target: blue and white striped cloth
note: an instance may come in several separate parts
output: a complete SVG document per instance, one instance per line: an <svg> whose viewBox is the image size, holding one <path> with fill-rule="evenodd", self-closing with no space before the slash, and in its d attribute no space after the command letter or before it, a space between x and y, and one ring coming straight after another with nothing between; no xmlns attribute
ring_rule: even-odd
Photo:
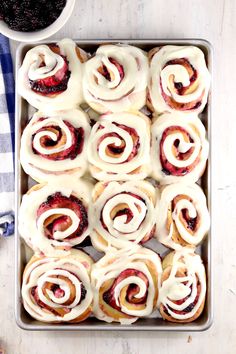
<svg viewBox="0 0 236 354"><path fill-rule="evenodd" d="M10 52L9 40L0 33L0 235L8 236L14 233L14 120L15 104L14 89L15 91L13 72L12 60Z"/></svg>

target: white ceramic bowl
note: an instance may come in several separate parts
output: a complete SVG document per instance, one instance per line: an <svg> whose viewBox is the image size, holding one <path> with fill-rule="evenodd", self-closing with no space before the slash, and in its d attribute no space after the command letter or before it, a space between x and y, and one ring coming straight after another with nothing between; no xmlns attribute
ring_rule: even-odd
<svg viewBox="0 0 236 354"><path fill-rule="evenodd" d="M42 40L51 36L61 29L67 21L72 13L75 4L75 0L67 0L66 4L60 15L55 22L54 22L46 28L41 30L30 32L24 32L11 30L8 26L4 21L0 20L0 33L12 39L22 42L33 42Z"/></svg>

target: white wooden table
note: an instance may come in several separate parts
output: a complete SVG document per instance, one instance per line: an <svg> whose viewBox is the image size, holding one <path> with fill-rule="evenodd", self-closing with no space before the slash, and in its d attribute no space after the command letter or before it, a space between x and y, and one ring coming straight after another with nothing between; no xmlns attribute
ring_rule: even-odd
<svg viewBox="0 0 236 354"><path fill-rule="evenodd" d="M206 332L193 334L189 333L81 332L62 333L26 332L16 327L14 315L14 237L0 241L0 347L5 348L7 354L67 354L71 353L116 354L170 354L174 353L209 354L236 354L236 189L235 166L236 138L235 140L236 124L235 102L236 98L236 47L235 43L236 29L236 0L174 0L77 0L74 12L70 20L56 36L58 38L68 37L85 39L104 38L207 38L213 45L215 50L214 57L214 75L213 80L214 92L213 127L213 217L214 272L215 288L214 325ZM17 43L12 43L13 53Z"/></svg>

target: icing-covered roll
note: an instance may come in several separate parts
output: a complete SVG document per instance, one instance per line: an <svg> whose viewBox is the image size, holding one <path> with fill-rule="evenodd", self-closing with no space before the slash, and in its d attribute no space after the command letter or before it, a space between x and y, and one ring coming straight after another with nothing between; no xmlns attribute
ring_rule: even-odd
<svg viewBox="0 0 236 354"><path fill-rule="evenodd" d="M159 113L170 111L196 112L199 113L203 110L206 104L207 100L210 83L210 75L207 68L203 52L198 47L192 46L176 46L169 45L152 49L149 54L150 62L150 72L149 91L147 103L150 109Z"/></svg>
<svg viewBox="0 0 236 354"><path fill-rule="evenodd" d="M26 173L38 182L42 182L52 180L57 176L69 175L79 177L84 174L87 167L87 142L90 131L90 126L86 115L82 110L72 109L74 110L52 112L48 113L40 112L36 112L24 130L22 136L21 141L20 158L22 166Z"/></svg>
<svg viewBox="0 0 236 354"><path fill-rule="evenodd" d="M63 254L72 247L79 244L89 235L88 208L91 199L90 197L91 185L78 179L65 178L61 179L57 177L52 184L41 184L33 186L23 197L19 212L19 230L20 234L25 240L28 245L36 252L41 252L46 255L58 255Z"/></svg>
<svg viewBox="0 0 236 354"><path fill-rule="evenodd" d="M197 184L187 185L183 183L176 183L166 187L162 190L160 200L157 206L157 218L156 227L158 240L164 245L173 249L178 250L182 248L182 246L195 247L201 242L208 231L210 226L210 219L208 209L207 210L206 198L201 188Z"/></svg>
<svg viewBox="0 0 236 354"><path fill-rule="evenodd" d="M150 133L150 120L144 115L138 112L136 113L112 113L101 116L100 120L93 126L88 143L88 160L90 164L90 171L93 177L99 180L109 181L114 180L123 180L142 179L146 177L149 171Z"/></svg>
<svg viewBox="0 0 236 354"><path fill-rule="evenodd" d="M146 53L140 49L129 45L120 44L118 45L104 45L99 47L94 57L87 61L84 67L83 88L84 96L87 103L95 110L101 113L112 112L118 112L131 110L139 110L145 105L148 76L148 61Z"/></svg>
<svg viewBox="0 0 236 354"><path fill-rule="evenodd" d="M82 63L87 60L87 55L82 49L78 48L72 40L68 39L64 39L56 44L44 45L37 46L29 50L26 54L18 74L18 91L32 106L43 111L48 110L70 109L75 107L83 101L82 88Z"/></svg>
<svg viewBox="0 0 236 354"><path fill-rule="evenodd" d="M140 243L144 243L150 239L153 235L155 230L155 207L157 199L157 191L149 182L143 181L115 182L106 183L102 182L97 183L93 191L92 199L91 218L90 224L93 229L91 233L91 239L94 247L102 251L106 251L111 247L118 248L116 249L131 247L135 244Z"/></svg>
<svg viewBox="0 0 236 354"><path fill-rule="evenodd" d="M149 316L156 307L160 282L161 279L162 269L160 258L155 252L135 244L132 249L125 249L117 251L112 249L92 267L91 278L94 295L93 312L98 319L108 322L119 322L122 324L130 324L134 322L140 317Z"/></svg>
<svg viewBox="0 0 236 354"><path fill-rule="evenodd" d="M163 319L173 322L185 323L194 321L200 316L204 308L206 291L206 280L205 269L200 256L194 253L189 249L184 248L180 251L172 252L167 255L162 262L163 268L163 272L161 282L161 286L159 291L158 306Z"/></svg>
<svg viewBox="0 0 236 354"><path fill-rule="evenodd" d="M182 113L176 112L174 113L166 113L156 120L152 126L151 161L153 177L158 180L162 184L167 184L179 182L195 183L201 176L205 169L209 151L209 144L206 138L206 132L204 126L196 114L190 114L186 115Z"/></svg>
<svg viewBox="0 0 236 354"><path fill-rule="evenodd" d="M34 255L26 266L23 274L22 291L22 296L24 308L33 318L43 322L54 323L64 322L77 323L86 319L91 314L93 296L91 288L90 277L91 268L93 263L92 259L84 252L77 250L72 250L69 255L62 257L46 257Z"/></svg>

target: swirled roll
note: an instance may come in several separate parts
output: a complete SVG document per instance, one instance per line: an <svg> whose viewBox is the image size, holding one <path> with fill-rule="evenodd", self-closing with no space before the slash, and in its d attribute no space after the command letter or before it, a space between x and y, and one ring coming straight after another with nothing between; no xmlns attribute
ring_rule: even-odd
<svg viewBox="0 0 236 354"><path fill-rule="evenodd" d="M84 68L83 87L84 96L87 103L95 110L100 113L113 112L118 112L131 110L139 110L145 105L148 74L148 61L146 53L140 49L129 45L120 44L118 45L104 45L99 47L94 57L87 61Z"/></svg>
<svg viewBox="0 0 236 354"><path fill-rule="evenodd" d="M24 308L33 318L43 322L53 323L66 322L77 323L86 319L91 314L93 296L90 281L90 274L93 261L86 253L78 250L72 250L70 254L64 257L51 257L33 256L27 265L23 273L22 292L22 296Z"/></svg>
<svg viewBox="0 0 236 354"><path fill-rule="evenodd" d="M20 234L25 240L28 245L36 252L41 252L46 255L58 255L63 254L72 247L81 243L89 234L90 229L88 219L88 206L91 200L90 195L91 186L86 182L80 181L76 179L66 178L62 179L56 178L52 184L41 184L33 186L23 197L19 212L19 230Z"/></svg>
<svg viewBox="0 0 236 354"><path fill-rule="evenodd" d="M29 50L26 54L18 74L18 91L32 106L43 111L48 110L70 109L75 107L83 101L82 88L82 63L87 60L87 55L82 49L78 48L72 40L68 39L64 39L56 44L46 45L39 45Z"/></svg>
<svg viewBox="0 0 236 354"><path fill-rule="evenodd" d="M205 127L197 116L198 115L192 114L185 115L182 113L177 112L173 113L166 113L156 120L152 126L151 163L152 161L152 176L162 184L168 184L178 182L194 183L201 177L205 169L209 151L209 144L206 138L206 134Z"/></svg>
<svg viewBox="0 0 236 354"><path fill-rule="evenodd" d="M180 250L182 246L195 247L201 242L208 231L210 224L210 220L206 202L206 198L201 188L197 184L188 185L181 183L175 183L164 188L161 194L160 200L157 206L157 218L156 227L158 240L164 245L173 249Z"/></svg>
<svg viewBox="0 0 236 354"><path fill-rule="evenodd" d="M206 291L206 280L205 269L200 256L188 249L184 248L180 251L172 252L165 257L162 264L163 266L163 271L159 293L158 306L163 319L173 322L187 323L196 320L201 314L204 307Z"/></svg>
<svg viewBox="0 0 236 354"><path fill-rule="evenodd" d="M25 172L38 182L42 182L52 180L57 176L72 176L79 177L84 174L87 167L87 142L90 131L90 126L86 114L80 110L72 109L74 110L60 111L47 113L41 112L36 112L24 130L21 139L20 160Z"/></svg>
<svg viewBox="0 0 236 354"><path fill-rule="evenodd" d="M159 287L162 271L161 262L159 256L151 250L136 245L131 249L125 249L117 251L111 250L92 267L91 278L94 295L93 312L98 319L108 322L116 321L125 324L130 324L134 322L140 317L149 316L155 308L157 303Z"/></svg>
<svg viewBox="0 0 236 354"><path fill-rule="evenodd" d="M150 133L150 120L144 115L138 112L136 113L114 113L102 115L99 121L93 126L88 143L88 159L90 166L90 171L93 177L99 180L109 181L114 180L132 180L142 179L146 177L149 171Z"/></svg>
<svg viewBox="0 0 236 354"><path fill-rule="evenodd" d="M91 239L94 247L102 251L108 251L110 247L114 247L118 249L122 248L133 247L134 244L147 242L153 236L155 229L155 207L157 199L157 190L148 182L144 181L114 182L109 183L99 182L94 188L92 198L91 222L93 230L91 233Z"/></svg>
<svg viewBox="0 0 236 354"><path fill-rule="evenodd" d="M171 111L195 112L200 113L205 107L207 100L210 83L210 75L207 68L203 52L198 47L192 46L176 46L168 45L159 48L155 48L149 52L150 64L150 75L148 101L147 102L150 109L160 113Z"/></svg>

